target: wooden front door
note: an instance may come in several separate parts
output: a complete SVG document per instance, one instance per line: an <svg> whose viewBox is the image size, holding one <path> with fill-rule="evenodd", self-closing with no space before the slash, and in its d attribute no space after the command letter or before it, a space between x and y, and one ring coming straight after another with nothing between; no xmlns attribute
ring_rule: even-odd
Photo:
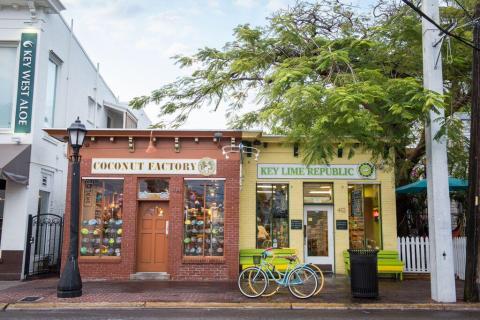
<svg viewBox="0 0 480 320"><path fill-rule="evenodd" d="M137 272L166 272L168 259L168 246L167 242L168 234L168 203L149 201L139 202L138 221L137 246Z"/></svg>

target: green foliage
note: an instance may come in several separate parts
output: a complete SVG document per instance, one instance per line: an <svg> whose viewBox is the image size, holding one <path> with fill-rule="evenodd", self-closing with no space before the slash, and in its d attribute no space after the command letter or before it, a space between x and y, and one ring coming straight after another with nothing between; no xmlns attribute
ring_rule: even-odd
<svg viewBox="0 0 480 320"><path fill-rule="evenodd" d="M179 55L173 58L180 67L194 68L192 73L145 96L135 98L130 102L133 107L140 108L151 102L159 104L161 115L174 115L173 127L181 125L187 118L192 110L211 107L215 110L221 105L226 106L231 126L235 128L263 127L275 134L283 134L304 147L306 162L329 162L335 154L337 145L341 144L348 148L349 157L354 155L356 142L372 154L373 161L391 154L386 160L395 162L399 177L398 182L407 180L414 165L421 161L424 154L423 129L431 109L444 109L447 117L443 131L449 138L451 168L459 175L465 170L465 144L455 127L458 123L452 120L451 114L467 107L470 101L470 78L471 53L469 48L452 40L444 44L444 58L445 96L422 89L422 76L421 22L418 16L406 6L398 6L387 1L379 1L374 12L377 18L369 18L352 12L351 8L335 0L326 0L312 3L298 2L294 7L279 12L270 17L265 27L239 26L234 30L234 39L221 49L201 48L192 56ZM442 9L442 23L447 24L455 20L462 26L468 19L462 10L448 6ZM241 114L240 110L249 96L255 96L258 107L255 111ZM455 32L466 38L471 38L471 28L464 26ZM472 8L473 1L465 1L466 8Z"/></svg>

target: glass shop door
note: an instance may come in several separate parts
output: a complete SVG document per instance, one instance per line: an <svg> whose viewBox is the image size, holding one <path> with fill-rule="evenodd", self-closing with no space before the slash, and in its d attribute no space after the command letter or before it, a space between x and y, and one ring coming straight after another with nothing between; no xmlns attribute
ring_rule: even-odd
<svg viewBox="0 0 480 320"><path fill-rule="evenodd" d="M304 208L304 244L305 262L321 265L330 265L333 271L334 256L333 233L333 205L306 205Z"/></svg>

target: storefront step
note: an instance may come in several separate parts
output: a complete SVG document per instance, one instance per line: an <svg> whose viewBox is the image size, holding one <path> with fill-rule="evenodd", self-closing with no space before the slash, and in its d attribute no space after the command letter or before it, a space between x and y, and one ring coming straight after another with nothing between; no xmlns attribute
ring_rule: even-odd
<svg viewBox="0 0 480 320"><path fill-rule="evenodd" d="M165 272L138 272L130 275L130 279L133 280L154 280L163 281L170 280L170 274L169 274Z"/></svg>

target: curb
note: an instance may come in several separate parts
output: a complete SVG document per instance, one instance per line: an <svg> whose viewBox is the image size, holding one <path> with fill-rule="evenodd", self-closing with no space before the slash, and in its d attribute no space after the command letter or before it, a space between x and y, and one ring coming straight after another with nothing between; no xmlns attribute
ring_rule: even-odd
<svg viewBox="0 0 480 320"><path fill-rule="evenodd" d="M238 302L226 303L204 302L126 302L122 303L114 302L85 302L79 303L57 302L41 302L39 303L24 303L0 304L0 309L7 311L28 310L74 310L97 309L199 309L268 309L291 310L396 310L412 310L457 311L480 311L480 303L464 303L448 304L434 303L416 304L388 303L384 304L380 303L361 303L357 304L347 303L292 303L288 302L260 303L242 303Z"/></svg>
<svg viewBox="0 0 480 320"><path fill-rule="evenodd" d="M107 302L84 302L78 303L58 302L54 302L26 303L21 302L19 303L7 304L5 311L16 310L51 310L74 309L78 310L87 309L116 309L120 308L125 309L136 309L145 307L145 302L125 302L121 303Z"/></svg>
<svg viewBox="0 0 480 320"><path fill-rule="evenodd" d="M203 309L291 309L291 303L240 303L236 302L228 303L217 303L213 302L207 303L203 302L188 302L184 303L172 302L146 302L145 308L162 309Z"/></svg>
<svg viewBox="0 0 480 320"><path fill-rule="evenodd" d="M360 303L356 304L340 303L292 303L292 309L297 310L307 309L314 310L373 310L411 310L411 311L415 310L446 311L480 311L480 303L459 303L453 304L431 303L416 304L394 303L388 303L384 304L380 303Z"/></svg>

